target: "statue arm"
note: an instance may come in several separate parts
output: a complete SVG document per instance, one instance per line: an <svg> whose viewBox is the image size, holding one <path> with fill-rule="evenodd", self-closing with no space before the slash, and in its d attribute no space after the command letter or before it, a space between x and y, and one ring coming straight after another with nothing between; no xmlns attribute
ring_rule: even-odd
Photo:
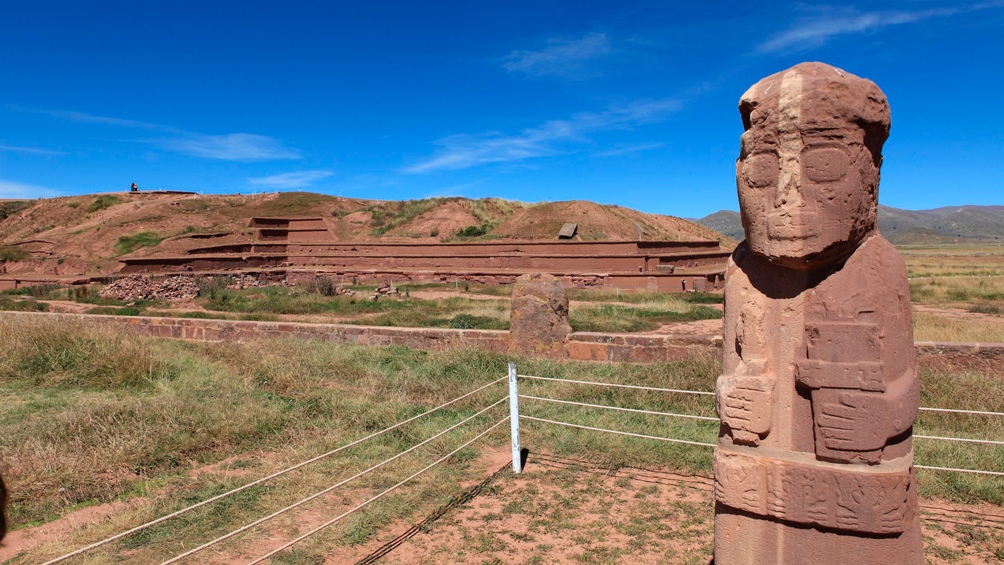
<svg viewBox="0 0 1004 565"><path fill-rule="evenodd" d="M716 412L736 443L755 445L769 433L773 408L773 391L774 379L767 375L761 336L762 328L758 327L759 316L755 315L757 301L749 298L758 294L731 258L727 269L725 298L727 306L723 330L723 375L718 378L716 385Z"/></svg>

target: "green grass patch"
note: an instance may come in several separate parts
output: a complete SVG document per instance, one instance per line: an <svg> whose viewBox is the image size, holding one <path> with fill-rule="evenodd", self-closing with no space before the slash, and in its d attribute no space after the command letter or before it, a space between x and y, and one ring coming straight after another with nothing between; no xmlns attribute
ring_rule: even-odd
<svg viewBox="0 0 1004 565"><path fill-rule="evenodd" d="M131 252L140 247L150 247L158 245L163 239L160 235L152 231L145 231L129 236L123 236L119 237L115 245L115 250L118 255L123 255Z"/></svg>
<svg viewBox="0 0 1004 565"><path fill-rule="evenodd" d="M652 306L642 307L634 307L611 304L571 309L569 320L574 331L598 332L636 332L651 331L659 328L661 324L676 322L685 322L708 319L721 319L722 311L702 305L691 306L678 310Z"/></svg>
<svg viewBox="0 0 1004 565"><path fill-rule="evenodd" d="M9 296L13 295L28 296L36 298L48 298L59 292L60 286L53 284L42 284L36 285L23 286L15 289L9 289L4 291L0 294Z"/></svg>
<svg viewBox="0 0 1004 565"><path fill-rule="evenodd" d="M100 195L89 205L87 209L89 213L99 211L113 206L122 202L123 201L120 197L113 195Z"/></svg>
<svg viewBox="0 0 1004 565"><path fill-rule="evenodd" d="M88 310L84 313L89 314L106 315L129 316L137 316L143 313L142 309L134 306L119 307L105 306L99 306Z"/></svg>
<svg viewBox="0 0 1004 565"><path fill-rule="evenodd" d="M17 246L0 246L0 262L7 261L13 262L26 260L30 258L30 253L27 251Z"/></svg>
<svg viewBox="0 0 1004 565"><path fill-rule="evenodd" d="M923 357L920 364L921 406L953 409L1004 412L1004 369L998 365L950 364L934 357L925 364ZM915 461L921 465L999 471L1004 468L1004 448L994 446L921 439L914 439ZM987 501L1004 506L1004 491L1001 487L1001 480L968 474L919 470L921 494L925 496L935 496L966 503ZM996 417L929 412L921 412L914 429L915 434L946 437L1004 440L1004 420Z"/></svg>
<svg viewBox="0 0 1004 565"><path fill-rule="evenodd" d="M724 294L720 292L696 292L674 293L643 291L629 291L614 289L568 289L567 293L570 300L585 302L621 302L631 304L668 304L678 306L684 304L720 304L724 302Z"/></svg>
<svg viewBox="0 0 1004 565"><path fill-rule="evenodd" d="M49 308L47 304L38 302L31 299L22 299L18 300L4 297L0 297L0 310L9 311L47 312Z"/></svg>
<svg viewBox="0 0 1004 565"><path fill-rule="evenodd" d="M0 221L1 221L33 205L36 202L33 200L29 200L25 201L8 201L0 202Z"/></svg>
<svg viewBox="0 0 1004 565"><path fill-rule="evenodd" d="M1004 315L1004 301L998 301L996 302L987 302L973 305L969 308L969 312L995 315L1000 316Z"/></svg>
<svg viewBox="0 0 1004 565"><path fill-rule="evenodd" d="M362 296L364 287L356 286L357 295L352 297L344 296L333 297L313 292L301 292L281 287L269 287L239 290L216 288L205 294L204 306L207 310L254 315L284 315L329 314L346 317L345 323L385 326L418 327L448 327L452 324L468 324L481 329L504 329L508 327L508 305L501 301L474 300L457 297L436 300L412 299L401 300L385 298L373 303ZM467 318L454 318L465 313Z"/></svg>
<svg viewBox="0 0 1004 565"><path fill-rule="evenodd" d="M456 197L437 197L434 198L389 202L371 206L365 209L371 212L371 224L374 235L381 235L390 231L399 226L411 221L416 217L447 202L460 200Z"/></svg>

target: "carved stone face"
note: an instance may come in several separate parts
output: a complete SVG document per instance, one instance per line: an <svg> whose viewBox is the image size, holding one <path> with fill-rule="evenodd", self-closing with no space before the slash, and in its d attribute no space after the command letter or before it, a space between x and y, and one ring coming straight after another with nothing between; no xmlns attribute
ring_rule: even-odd
<svg viewBox="0 0 1004 565"><path fill-rule="evenodd" d="M754 85L741 99L740 106L746 128L736 169L736 180L743 222L750 250L774 263L791 268L807 268L834 261L852 251L862 239L875 230L881 145L888 133L888 109L884 96L873 83L819 63L806 63L767 78Z"/></svg>

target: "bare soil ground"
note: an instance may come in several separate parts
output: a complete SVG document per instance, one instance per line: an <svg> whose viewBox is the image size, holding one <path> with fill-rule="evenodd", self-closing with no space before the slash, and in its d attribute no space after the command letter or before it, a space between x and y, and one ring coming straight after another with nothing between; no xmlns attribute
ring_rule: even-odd
<svg viewBox="0 0 1004 565"><path fill-rule="evenodd" d="M710 564L713 553L713 520L712 481L706 477L679 474L667 469L610 468L547 454L534 454L530 458L523 476L503 475L489 491L448 515L426 532L413 538L385 558L389 564L479 563L522 564L543 563L631 563ZM987 504L967 506L940 501L922 500L922 523L927 563L1000 563L1004 557L1004 510Z"/></svg>
<svg viewBox="0 0 1004 565"><path fill-rule="evenodd" d="M474 497L456 506L441 508L425 519L391 524L364 543L329 549L326 564L370 563L411 564L467 563L474 564L551 564L608 563L711 564L713 549L713 507L711 478L658 468L610 467L544 453L531 454L522 475L511 475L507 450L497 450L484 455L471 470L482 474L464 485ZM926 562L934 564L1004 563L1004 509L988 504L965 505L936 500L921 500L921 510ZM259 534L253 543L246 542L198 555L200 562L232 564L243 563L283 545L287 540L322 523L374 494L366 489L328 495L323 503L295 512ZM116 514L146 502L139 498L84 508L45 525L13 531L0 550L0 561L5 561L55 539L71 538L76 530L99 521L113 521ZM236 473L224 462L192 470L193 474Z"/></svg>

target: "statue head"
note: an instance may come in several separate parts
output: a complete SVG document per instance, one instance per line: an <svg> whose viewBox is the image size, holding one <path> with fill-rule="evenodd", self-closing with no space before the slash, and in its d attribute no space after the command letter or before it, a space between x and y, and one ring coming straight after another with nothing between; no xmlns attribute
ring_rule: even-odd
<svg viewBox="0 0 1004 565"><path fill-rule="evenodd" d="M742 220L749 249L773 263L790 268L807 269L832 263L851 253L863 239L875 231L881 149L889 133L890 117L886 97L874 83L821 63L803 63L758 81L741 98L739 106L745 130L735 171Z"/></svg>

